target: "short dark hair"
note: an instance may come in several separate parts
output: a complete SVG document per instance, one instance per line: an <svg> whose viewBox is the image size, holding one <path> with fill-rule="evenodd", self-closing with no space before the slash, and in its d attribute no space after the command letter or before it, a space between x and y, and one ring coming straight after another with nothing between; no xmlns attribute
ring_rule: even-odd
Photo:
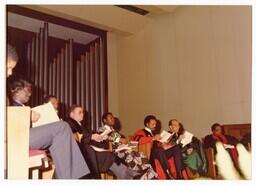
<svg viewBox="0 0 256 185"><path fill-rule="evenodd" d="M211 131L213 131L217 128L216 127L220 126L220 127L222 126L218 123L214 123L211 127Z"/></svg>
<svg viewBox="0 0 256 185"><path fill-rule="evenodd" d="M104 119L108 119L106 118L110 115L114 116L113 115L111 112L107 112L103 114L102 117L102 121L104 124Z"/></svg>
<svg viewBox="0 0 256 185"><path fill-rule="evenodd" d="M13 59L12 60L17 62L19 58L18 59L18 55L16 49L17 48L15 48L11 45L8 43L7 46L7 56L9 59Z"/></svg>
<svg viewBox="0 0 256 185"><path fill-rule="evenodd" d="M68 111L68 115L69 117L71 112L72 112L77 108L83 108L81 106L77 104L73 104L73 106L72 104Z"/></svg>
<svg viewBox="0 0 256 185"><path fill-rule="evenodd" d="M48 103L49 102L51 98L53 98L57 99L57 97L53 95L47 95L46 97L45 95L44 102L44 103Z"/></svg>
<svg viewBox="0 0 256 185"><path fill-rule="evenodd" d="M13 81L8 87L8 93L10 97L13 97L18 91L22 90L26 87L30 87L32 86L30 82L27 81L22 79L20 79Z"/></svg>
<svg viewBox="0 0 256 185"><path fill-rule="evenodd" d="M157 121L156 117L153 115L147 115L144 119L144 126L147 126L145 125L151 121L149 120L156 120Z"/></svg>

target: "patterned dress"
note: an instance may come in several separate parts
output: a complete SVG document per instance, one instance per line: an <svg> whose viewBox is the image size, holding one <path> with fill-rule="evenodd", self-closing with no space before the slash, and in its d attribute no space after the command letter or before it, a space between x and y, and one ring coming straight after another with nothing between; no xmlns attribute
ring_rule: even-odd
<svg viewBox="0 0 256 185"><path fill-rule="evenodd" d="M143 153L135 151L128 149L123 149L125 150L116 151L115 153L119 160L125 164L126 165L131 169L137 172L138 172L139 175L137 176L147 179L153 179L157 177L157 174L153 169L148 159ZM113 149L116 149L120 144L120 137L121 139L122 135L112 128L111 127L112 131L109 135L111 137L111 141L109 142L112 142ZM100 133L104 132L105 129L107 129L106 125L104 126L99 128L98 132Z"/></svg>

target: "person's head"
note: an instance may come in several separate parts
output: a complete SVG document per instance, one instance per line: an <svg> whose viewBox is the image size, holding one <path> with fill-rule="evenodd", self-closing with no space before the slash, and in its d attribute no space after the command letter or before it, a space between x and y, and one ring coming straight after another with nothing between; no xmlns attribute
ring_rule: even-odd
<svg viewBox="0 0 256 185"><path fill-rule="evenodd" d="M9 44L7 44L7 54L6 69L6 73L7 77L11 76L12 74L12 72L16 65L18 61L18 56L15 48Z"/></svg>
<svg viewBox="0 0 256 185"><path fill-rule="evenodd" d="M211 127L212 133L215 135L221 135L222 133L222 128L220 124L218 123L214 123Z"/></svg>
<svg viewBox="0 0 256 185"><path fill-rule="evenodd" d="M59 103L57 97L52 95L48 95L50 96L46 96L44 100L45 103L51 102L55 110L58 111Z"/></svg>
<svg viewBox="0 0 256 185"><path fill-rule="evenodd" d="M113 114L109 112L107 112L103 114L102 117L102 121L104 124L105 126L105 124L109 126L113 127L115 123L115 120Z"/></svg>
<svg viewBox="0 0 256 185"><path fill-rule="evenodd" d="M9 92L11 99L12 99L24 104L28 102L30 97L32 93L32 86L28 81L20 79L12 82L9 87Z"/></svg>
<svg viewBox="0 0 256 185"><path fill-rule="evenodd" d="M69 109L69 117L79 122L81 122L83 120L84 116L84 112L83 108L79 105L72 105Z"/></svg>
<svg viewBox="0 0 256 185"><path fill-rule="evenodd" d="M169 122L169 127L171 132L176 132L174 133L182 134L184 132L184 128L182 124L183 123L181 123L176 119L171 119Z"/></svg>
<svg viewBox="0 0 256 185"><path fill-rule="evenodd" d="M155 116L153 115L147 115L144 119L144 126L148 128L152 131L154 131L156 128L157 120Z"/></svg>

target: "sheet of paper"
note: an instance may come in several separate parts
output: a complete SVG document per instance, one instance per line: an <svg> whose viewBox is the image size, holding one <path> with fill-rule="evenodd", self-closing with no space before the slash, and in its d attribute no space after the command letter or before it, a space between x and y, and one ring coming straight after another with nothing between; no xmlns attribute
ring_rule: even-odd
<svg viewBox="0 0 256 185"><path fill-rule="evenodd" d="M109 151L109 150L97 147L96 146L90 145L95 151L100 152Z"/></svg>
<svg viewBox="0 0 256 185"><path fill-rule="evenodd" d="M224 146L224 148L229 149L227 148L231 149L235 148L234 145L227 144L223 144Z"/></svg>
<svg viewBox="0 0 256 185"><path fill-rule="evenodd" d="M185 137L181 140L182 147L186 146L188 144L192 141L193 135L193 134L187 131L185 131L184 134Z"/></svg>
<svg viewBox="0 0 256 185"><path fill-rule="evenodd" d="M37 122L32 123L32 126L35 127L47 124L58 121L60 120L52 104L50 102L33 108L32 109L32 110L40 114L40 117Z"/></svg>
<svg viewBox="0 0 256 185"><path fill-rule="evenodd" d="M108 134L112 132L112 130L107 128L104 130L105 131L100 134L102 137L108 136Z"/></svg>
<svg viewBox="0 0 256 185"><path fill-rule="evenodd" d="M167 143L170 138L171 138L173 134L170 133L164 130L160 133L160 140L159 141L163 143Z"/></svg>

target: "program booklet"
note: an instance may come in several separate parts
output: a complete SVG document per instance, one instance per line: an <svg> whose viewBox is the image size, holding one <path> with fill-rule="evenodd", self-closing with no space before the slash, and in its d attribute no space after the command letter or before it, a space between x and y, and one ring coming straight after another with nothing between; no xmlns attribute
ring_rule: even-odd
<svg viewBox="0 0 256 185"><path fill-rule="evenodd" d="M171 138L173 134L170 133L164 130L160 133L160 140L158 140L159 142L164 143L168 143L170 138Z"/></svg>
<svg viewBox="0 0 256 185"><path fill-rule="evenodd" d="M36 127L47 124L55 122L60 120L52 104L50 102L42 105L40 105L35 107L30 110L32 110L40 114L40 118L36 122L32 123L32 127Z"/></svg>

